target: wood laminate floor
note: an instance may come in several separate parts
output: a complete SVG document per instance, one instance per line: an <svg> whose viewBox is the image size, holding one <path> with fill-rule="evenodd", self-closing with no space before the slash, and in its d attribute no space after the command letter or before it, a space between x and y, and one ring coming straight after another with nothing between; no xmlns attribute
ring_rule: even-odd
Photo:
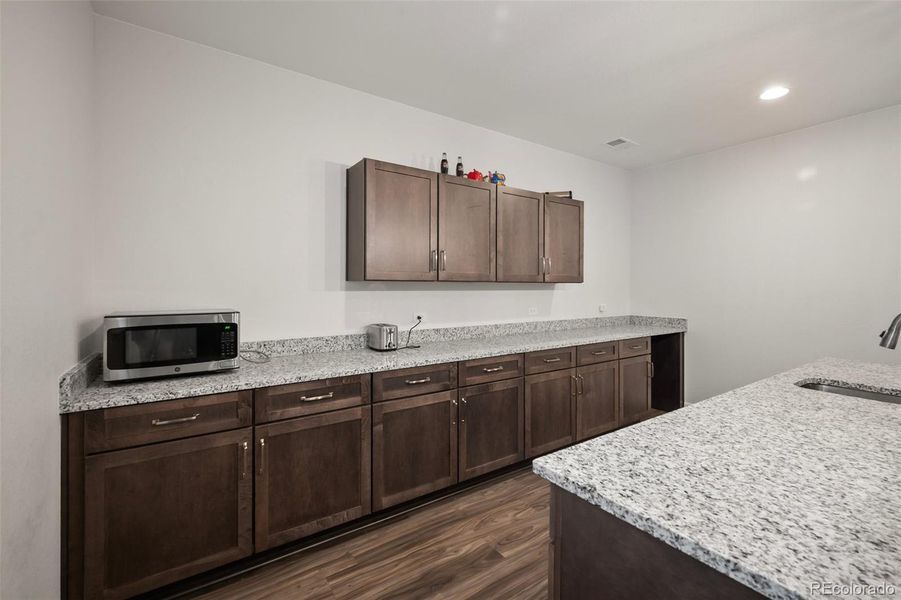
<svg viewBox="0 0 901 600"><path fill-rule="evenodd" d="M200 596L205 600L254 600L264 598L317 600L366 599L507 599L526 600L547 599L549 484L527 470L447 499L333 545L301 553L262 568Z"/></svg>

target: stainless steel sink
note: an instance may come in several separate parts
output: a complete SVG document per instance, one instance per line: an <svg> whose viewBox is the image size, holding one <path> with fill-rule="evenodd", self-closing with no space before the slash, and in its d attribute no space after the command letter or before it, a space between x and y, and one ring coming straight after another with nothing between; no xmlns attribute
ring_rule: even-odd
<svg viewBox="0 0 901 600"><path fill-rule="evenodd" d="M897 396L881 393L868 391L835 385L815 383L796 384L803 388L848 396L885 402L896 404L901 404L901 396Z"/></svg>

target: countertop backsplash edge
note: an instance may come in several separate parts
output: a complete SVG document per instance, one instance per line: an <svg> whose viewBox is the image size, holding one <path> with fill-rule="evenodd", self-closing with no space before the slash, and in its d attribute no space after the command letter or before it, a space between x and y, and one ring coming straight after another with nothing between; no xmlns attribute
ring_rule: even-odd
<svg viewBox="0 0 901 600"><path fill-rule="evenodd" d="M412 344L423 344L496 338L515 335L540 334L586 329L600 329L618 327L661 327L687 331L687 320L682 318L625 315L620 316L517 322L414 330ZM259 351L267 353L273 358L314 354L326 356L333 353L352 352L366 349L366 334L338 334L340 335L244 342L240 344L241 351ZM100 353L93 353L80 361L60 377L59 386L60 413L78 412L78 398L100 377L102 370L102 357ZM406 331L400 335L402 344L406 342ZM123 387L122 395L129 395L128 389Z"/></svg>

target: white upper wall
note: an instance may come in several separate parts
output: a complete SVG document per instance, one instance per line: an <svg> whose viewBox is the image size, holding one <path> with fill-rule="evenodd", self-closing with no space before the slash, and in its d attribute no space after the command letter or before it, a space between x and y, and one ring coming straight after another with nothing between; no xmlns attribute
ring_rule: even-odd
<svg viewBox="0 0 901 600"><path fill-rule="evenodd" d="M60 517L60 425L58 397L59 376L79 359L80 327L86 316L84 273L93 224L91 182L93 163L92 85L93 15L87 2L0 2L0 74L2 129L0 157L0 349L3 358L0 373L0 533L0 599L47 599L59 597Z"/></svg>
<svg viewBox="0 0 901 600"><path fill-rule="evenodd" d="M639 171L633 179L632 240L632 304L638 314L676 314L689 319L691 331L686 338L687 399L694 402L825 355L879 362L898 362L901 352L879 348L877 335L901 309L901 108L896 106Z"/></svg>
<svg viewBox="0 0 901 600"><path fill-rule="evenodd" d="M615 168L253 60L99 16L96 20L97 102L99 147L97 203L91 290L99 327L102 311L145 308L232 307L241 310L244 341L360 331L366 323L385 321L409 327L415 310L425 314L425 326L517 320L596 316L600 302L607 305L609 315L629 313L629 174ZM501 170L511 186L539 190L571 190L585 202L585 284L551 284L345 283L345 169L365 156L436 171L443 150L453 162L462 153L466 169Z"/></svg>
<svg viewBox="0 0 901 600"><path fill-rule="evenodd" d="M230 0L183 2L95 0L94 6L101 14L303 73L562 150L620 166L641 167L774 135L901 102L901 3L862 0L637 2L480 1L477 5L457 2L237 2ZM794 88L790 101L764 107L757 99L762 89L776 82ZM622 135L641 144L626 151L612 151L605 143Z"/></svg>

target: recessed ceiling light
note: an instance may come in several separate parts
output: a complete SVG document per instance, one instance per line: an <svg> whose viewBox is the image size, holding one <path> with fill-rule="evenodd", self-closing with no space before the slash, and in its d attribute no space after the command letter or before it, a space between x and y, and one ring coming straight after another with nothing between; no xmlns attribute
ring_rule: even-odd
<svg viewBox="0 0 901 600"><path fill-rule="evenodd" d="M772 86L767 88L760 94L759 98L762 100L772 100L780 98L788 94L790 90L786 87L782 86Z"/></svg>

